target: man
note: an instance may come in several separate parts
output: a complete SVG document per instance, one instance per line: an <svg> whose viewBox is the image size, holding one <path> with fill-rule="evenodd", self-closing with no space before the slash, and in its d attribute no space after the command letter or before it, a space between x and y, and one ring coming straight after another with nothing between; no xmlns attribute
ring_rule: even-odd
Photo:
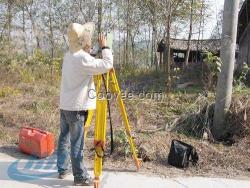
<svg viewBox="0 0 250 188"><path fill-rule="evenodd" d="M95 88L93 80L93 75L103 74L110 70L113 66L113 58L111 50L106 45L106 38L100 33L98 39L99 45L102 50L102 59L97 59L91 56L90 54L92 43L91 41L95 27L93 23L87 23L83 25L75 23L69 24L68 31L69 51L65 54L63 62L60 98L60 134L58 143L57 158L57 164L59 176L60 179L64 179L69 171L69 162L71 158L72 169L74 177L74 185L83 186L88 186L93 185L93 181L83 163L84 132L84 125L87 118L88 110L96 109L96 101L93 97L93 91L95 91ZM68 147L69 142L71 147L70 154ZM92 92L91 96L89 96L90 91Z"/></svg>

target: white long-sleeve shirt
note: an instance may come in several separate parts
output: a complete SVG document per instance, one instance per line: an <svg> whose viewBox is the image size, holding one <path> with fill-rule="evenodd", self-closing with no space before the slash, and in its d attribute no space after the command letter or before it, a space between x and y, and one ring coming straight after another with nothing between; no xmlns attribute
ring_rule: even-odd
<svg viewBox="0 0 250 188"><path fill-rule="evenodd" d="M105 73L113 67L113 57L112 53L110 49L102 49L102 59L97 59L93 57L89 54L82 50L75 53L67 52L64 57L62 71L62 76L60 98L60 109L64 110L73 111L90 110L96 108L96 99L95 86L93 80L93 75L97 75Z"/></svg>

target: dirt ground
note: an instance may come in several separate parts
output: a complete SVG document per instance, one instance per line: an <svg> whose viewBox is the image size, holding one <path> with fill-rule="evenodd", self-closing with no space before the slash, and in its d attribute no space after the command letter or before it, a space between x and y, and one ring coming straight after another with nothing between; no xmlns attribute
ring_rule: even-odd
<svg viewBox="0 0 250 188"><path fill-rule="evenodd" d="M248 105L249 94L234 94L234 98L230 116L227 118L233 134L229 137L234 141L229 144L225 142L217 143L203 137L206 127L200 128L200 123L197 123L197 117L201 119L202 110L206 104L214 99L214 96L204 95L193 89L188 92L176 92L167 96L164 100L158 101L150 99L142 100L135 97L134 100L124 100L127 110L138 152L144 161L140 172L159 174L163 176L201 176L243 178L250 178L250 104ZM43 83L26 83L18 82L12 83L2 80L0 84L0 88L2 88L2 94L0 98L0 152L13 153L18 153L18 135L19 131L22 126L32 126L50 131L58 137L59 127L59 117L58 100L59 90L57 86L49 86ZM113 101L111 103L112 119L114 131L115 150L111 156L109 154L110 136L108 130L107 137L107 154L104 159L104 168L108 170L127 171L132 171L137 170L130 155L129 147L124 130L119 111ZM168 165L167 159L172 139L178 139L193 145L197 149L199 156L199 160L198 165L192 166L184 170L175 168ZM93 125L87 137L86 143L85 156L89 167L92 167L94 153L93 146ZM195 124L190 127L192 131L181 131L174 128L178 126L183 126L183 124L188 125ZM199 134L190 134L198 128Z"/></svg>

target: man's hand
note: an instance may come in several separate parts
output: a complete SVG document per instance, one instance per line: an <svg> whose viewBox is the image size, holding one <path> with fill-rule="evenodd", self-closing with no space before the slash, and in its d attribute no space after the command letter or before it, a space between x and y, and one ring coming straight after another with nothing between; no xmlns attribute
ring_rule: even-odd
<svg viewBox="0 0 250 188"><path fill-rule="evenodd" d="M99 33L98 40L100 48L106 47L107 43L106 37L101 33L100 35Z"/></svg>

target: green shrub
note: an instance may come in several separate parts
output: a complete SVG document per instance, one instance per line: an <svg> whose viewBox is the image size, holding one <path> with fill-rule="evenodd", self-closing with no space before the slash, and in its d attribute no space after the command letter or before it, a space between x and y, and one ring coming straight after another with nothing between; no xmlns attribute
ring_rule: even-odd
<svg viewBox="0 0 250 188"><path fill-rule="evenodd" d="M130 152L130 148L127 136L125 131L120 130L116 133L115 134L115 139L114 137L115 142L119 144L119 148L123 151L120 152L124 153L125 158L127 156L129 156Z"/></svg>
<svg viewBox="0 0 250 188"><path fill-rule="evenodd" d="M244 62L240 70L236 75L234 81L237 86L241 87L245 87L246 84L244 83L246 83L248 74L250 69L248 65Z"/></svg>
<svg viewBox="0 0 250 188"><path fill-rule="evenodd" d="M203 80L204 83L207 88L207 89L211 89L215 87L217 82L218 76L218 75L221 71L221 68L222 64L221 59L217 56L210 52L206 52L205 54L204 63L204 68L205 70Z"/></svg>

